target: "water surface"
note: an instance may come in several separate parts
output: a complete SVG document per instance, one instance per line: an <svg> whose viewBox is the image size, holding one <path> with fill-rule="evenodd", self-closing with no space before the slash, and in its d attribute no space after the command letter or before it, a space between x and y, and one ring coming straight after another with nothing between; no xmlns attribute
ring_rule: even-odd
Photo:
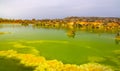
<svg viewBox="0 0 120 71"><path fill-rule="evenodd" d="M33 25L25 26L23 26L19 24L0 24L0 32L7 32L4 34L0 34L0 50L7 50L12 49L17 51L21 53L30 53L32 54L44 56L47 59L56 59L63 62L63 63L76 64L81 64L91 62L95 62L108 65L119 67L120 65L120 47L119 40L115 40L116 33L97 33L85 31L76 31L72 29L61 29L47 28L43 28L41 27L37 28Z"/></svg>

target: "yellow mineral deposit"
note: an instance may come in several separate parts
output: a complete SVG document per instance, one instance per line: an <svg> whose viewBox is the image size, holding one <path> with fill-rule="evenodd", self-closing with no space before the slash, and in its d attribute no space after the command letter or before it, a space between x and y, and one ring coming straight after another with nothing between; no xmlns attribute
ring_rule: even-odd
<svg viewBox="0 0 120 71"><path fill-rule="evenodd" d="M30 66L35 67L34 71L115 71L113 69L107 66L96 63L89 63L81 65L69 64L64 64L60 61L56 60L47 60L43 57L42 56L38 56L31 54L27 54L17 53L17 51L12 50L8 50L6 51L0 51L0 56L8 58L13 58L17 60L20 60L20 64L24 64L22 65L29 67Z"/></svg>
<svg viewBox="0 0 120 71"><path fill-rule="evenodd" d="M7 34L11 34L11 32L0 32L0 35Z"/></svg>

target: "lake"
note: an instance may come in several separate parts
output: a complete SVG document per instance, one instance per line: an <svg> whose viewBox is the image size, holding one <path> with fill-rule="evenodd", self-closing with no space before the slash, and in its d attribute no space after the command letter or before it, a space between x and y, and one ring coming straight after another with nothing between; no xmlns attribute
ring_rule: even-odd
<svg viewBox="0 0 120 71"><path fill-rule="evenodd" d="M65 64L78 64L76 65L92 62L96 62L102 64L113 66L113 67L118 68L120 67L120 40L117 40L115 39L116 33L104 32L103 33L101 32L85 31L72 29L58 28L49 28L38 26L32 25L32 24L25 26L24 26L20 24L0 24L0 32L5 32L0 34L0 51L13 49L20 53L26 53L43 56L47 59L49 60L56 59L59 61L61 61ZM0 62L3 62L3 64L0 65L0 71L11 71L6 69L5 70L5 66L9 66L10 65L6 63L4 65L4 60L8 61L5 59L0 59ZM30 71L29 67L28 69L21 66L19 67L21 67L25 70L23 71ZM9 59L8 62L9 63ZM14 63L14 61L12 62ZM14 66L14 64L12 65ZM22 71L21 69L20 71Z"/></svg>

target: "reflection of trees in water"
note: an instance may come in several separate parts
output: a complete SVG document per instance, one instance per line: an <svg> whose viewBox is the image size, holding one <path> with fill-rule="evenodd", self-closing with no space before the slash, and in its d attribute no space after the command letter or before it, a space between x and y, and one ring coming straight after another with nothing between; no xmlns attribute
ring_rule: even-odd
<svg viewBox="0 0 120 71"><path fill-rule="evenodd" d="M118 32L115 37L115 40L116 44L119 44L120 40L120 33Z"/></svg>
<svg viewBox="0 0 120 71"><path fill-rule="evenodd" d="M27 23L22 23L21 25L26 27L30 25Z"/></svg>
<svg viewBox="0 0 120 71"><path fill-rule="evenodd" d="M49 29L56 29L54 30L60 29L67 30L67 33L66 33L68 37L70 37L74 38L75 36L75 30L73 29L70 28L72 27L66 27L68 26L64 24L58 25L60 24L47 25L46 26L43 22L42 24L35 24L34 23L33 28L40 29L40 28Z"/></svg>
<svg viewBox="0 0 120 71"><path fill-rule="evenodd" d="M55 23L51 24L39 23L40 24L35 24L34 23L33 28L37 28L37 29L41 28L50 29L64 29L66 27L62 24L53 24Z"/></svg>
<svg viewBox="0 0 120 71"><path fill-rule="evenodd" d="M4 25L0 24L0 28L3 28L3 26Z"/></svg>
<svg viewBox="0 0 120 71"><path fill-rule="evenodd" d="M74 38L75 36L75 30L71 29L67 30L67 36L70 37Z"/></svg>
<svg viewBox="0 0 120 71"><path fill-rule="evenodd" d="M66 33L68 37L73 37L74 38L76 34L75 35L75 31L86 31L92 33L98 34L100 37L102 34L103 33L110 33L114 34L118 32L120 30L113 29L115 30L110 31L112 30L107 31L102 28L93 28L89 27L91 26L83 27L79 24L73 25L74 26L70 25L69 25L66 23L61 24L63 23L59 24L61 23L53 23L49 24L45 23L39 23L37 24L33 24L32 27L36 29L42 28L47 29L53 29L57 30L62 29L63 30L67 30L67 33ZM120 41L120 36L119 34L119 40L117 39L116 38L115 36L115 41L117 45ZM84 30L84 28L85 28L85 29ZM117 35L118 37L118 34Z"/></svg>
<svg viewBox="0 0 120 71"><path fill-rule="evenodd" d="M87 24L86 26L86 24L82 24L82 25L78 23L76 24L72 23L74 22L67 22L69 23L65 22L67 23L55 22L51 23L53 22L40 22L32 25L34 25L34 28L41 28L39 27L44 28L50 28L61 29L65 28L63 29L70 29L81 30L91 32L92 31L93 32L97 32L95 33L99 32L102 33L107 32L114 33L115 31L115 33L119 31L120 30L116 29L106 30L106 27L104 26L95 26L91 24ZM93 27L94 27L94 28L93 29Z"/></svg>

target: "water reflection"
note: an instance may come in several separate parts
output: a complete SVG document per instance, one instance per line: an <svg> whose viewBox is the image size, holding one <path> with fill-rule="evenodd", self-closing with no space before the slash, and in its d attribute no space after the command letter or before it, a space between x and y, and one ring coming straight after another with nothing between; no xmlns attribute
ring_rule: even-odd
<svg viewBox="0 0 120 71"><path fill-rule="evenodd" d="M25 27L29 26L29 24L27 23L22 23L21 25Z"/></svg>
<svg viewBox="0 0 120 71"><path fill-rule="evenodd" d="M119 31L113 31L115 32L111 31L106 31L102 29L90 29L82 30L84 29L79 26L73 26L65 24L63 25L65 26L53 24L51 25L45 25L45 23L41 23L43 24L36 24L32 25L32 27L38 29L42 28L47 29L53 29L58 30L56 29L60 30L58 29L67 30L66 33L67 36L73 38L74 38L76 34L74 33L77 31L86 31L92 33L97 33L99 37L100 36L101 36L102 33L106 33L117 34L115 37L115 43L118 44L119 44L120 40L120 33L117 33L117 32Z"/></svg>
<svg viewBox="0 0 120 71"><path fill-rule="evenodd" d="M0 28L3 28L2 24L0 24Z"/></svg>
<svg viewBox="0 0 120 71"><path fill-rule="evenodd" d="M71 62L80 63L85 62L84 59L84 57L90 56L89 61L94 62L99 62L112 63L116 61L116 65L118 63L119 59L117 55L113 56L110 54L111 50L117 50L119 46L120 39L115 39L116 38L120 37L120 34L119 33L114 36L113 36L113 33L108 34L107 32L103 32L100 30L99 32L99 29L95 29L91 31L92 30L84 30L74 27L75 28L67 27L68 26L59 28L58 25L50 26L45 26L38 24L34 25L30 25L24 28L25 25L24 24L21 28L20 26L22 25L10 26L2 26L8 31L9 29L11 33L12 32L15 30L17 30L17 33L13 33L13 35L1 37L1 38L5 39L0 41L2 41L2 45L0 42L0 46L3 47L5 46L7 50L7 47L14 47L14 49L17 49L22 52L22 51L24 52L25 51L29 53L39 54L37 50L36 50L33 48L39 49L40 53L42 53L44 57L45 54L46 56L47 57L54 58L54 57L59 59L63 59L64 62ZM20 43L11 44L7 45L5 43L10 41L16 41ZM110 56L111 58L108 57L107 59L101 56ZM72 39L66 38L66 36L70 37L71 38L75 38L74 40ZM120 53L119 51L115 51L116 53ZM11 30L10 29L15 27L15 29ZM116 45L115 44L116 41L116 44L119 44L119 45ZM60 30L60 31L57 30L61 29ZM58 57L56 56L57 54L58 56ZM73 57L72 58L72 59L69 58ZM42 28L44 29L39 29ZM50 30L53 29L52 31ZM119 63L118 66L120 65ZM114 39L112 38L114 37ZM68 50L69 48L69 52ZM62 50L62 54L61 52ZM34 30L35 29L37 30ZM81 32L82 31L84 32ZM18 34L19 33L21 34ZM64 35L65 34L67 35ZM98 37L99 36L101 37ZM109 47L111 48L108 48ZM69 59L71 60L68 60ZM72 60L74 61L71 61ZM80 61L82 62L79 62Z"/></svg>
<svg viewBox="0 0 120 71"><path fill-rule="evenodd" d="M119 44L120 40L120 33L118 32L115 37L115 40L116 44Z"/></svg>
<svg viewBox="0 0 120 71"><path fill-rule="evenodd" d="M119 44L120 44L120 32L117 31L117 34L115 30L115 32L112 32L108 31L108 32L103 30L95 29L93 29L89 30L91 29L84 30L80 28L82 27L76 26L72 27L71 25L71 27L66 25L67 24L62 25L64 24L60 25L55 24L51 25L45 25L44 23L40 24L31 24L24 23L20 24L2 24L1 23L0 28L5 28L3 27L8 28L19 28L26 27L24 28L29 27L36 29L40 29L41 28L50 30L48 29L62 30L64 30L66 34L66 36L70 37L71 38L75 38L76 34L76 31L87 31L89 33L98 34L99 37L100 35L101 37L102 33L107 33L116 34L116 36L114 38L114 43ZM11 33L7 31L0 31L0 35L5 34Z"/></svg>
<svg viewBox="0 0 120 71"><path fill-rule="evenodd" d="M70 37L74 38L75 36L75 30L71 29L67 30L67 36Z"/></svg>

